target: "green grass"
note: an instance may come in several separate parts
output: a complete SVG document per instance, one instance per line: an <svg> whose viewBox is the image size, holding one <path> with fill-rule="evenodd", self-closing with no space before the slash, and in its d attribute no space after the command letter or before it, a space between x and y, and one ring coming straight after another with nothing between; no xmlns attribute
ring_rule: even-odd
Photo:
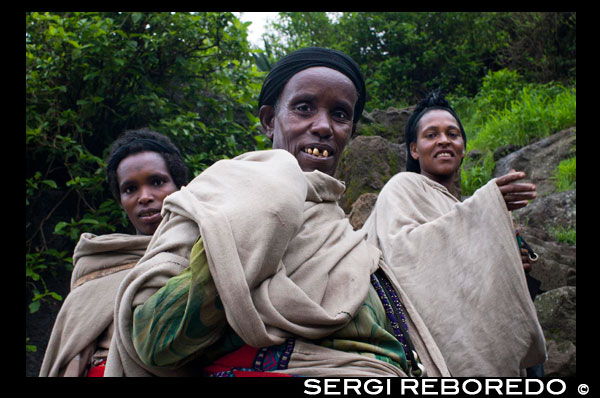
<svg viewBox="0 0 600 398"><path fill-rule="evenodd" d="M571 245L576 245L576 228L565 228L561 226L553 227L549 230L554 237L559 243L563 243Z"/></svg>
<svg viewBox="0 0 600 398"><path fill-rule="evenodd" d="M505 70L489 73L483 80L482 86L478 94L472 98L447 96L460 116L467 135L467 152L476 149L484 155L477 162L465 162L461 171L462 195L469 195L491 179L495 165L492 152L503 146L510 145L522 147L566 128L576 126L576 90L575 83L568 87L558 83L534 84L526 84L517 72ZM561 170L556 178L562 184L567 178L562 175L571 171ZM572 176L574 182L574 162Z"/></svg>
<svg viewBox="0 0 600 398"><path fill-rule="evenodd" d="M470 196L479 188L487 183L493 176L493 171L495 167L495 163L492 152L488 151L482 158L482 159L466 167L462 167L461 172L461 195L466 196Z"/></svg>
<svg viewBox="0 0 600 398"><path fill-rule="evenodd" d="M528 86L523 88L518 97L509 104L505 109L491 113L478 131L476 130L474 139L468 142L468 150L475 148L483 150L492 150L505 145L525 146L534 140L542 138L566 128L576 125L576 88L562 88L550 86Z"/></svg>
<svg viewBox="0 0 600 398"><path fill-rule="evenodd" d="M552 179L554 182L558 192L560 192L575 189L576 187L576 156L562 161L559 164L553 175Z"/></svg>

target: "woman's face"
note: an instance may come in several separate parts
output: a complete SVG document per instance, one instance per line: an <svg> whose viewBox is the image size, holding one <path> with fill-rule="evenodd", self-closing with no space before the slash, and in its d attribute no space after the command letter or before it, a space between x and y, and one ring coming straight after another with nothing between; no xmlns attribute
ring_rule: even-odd
<svg viewBox="0 0 600 398"><path fill-rule="evenodd" d="M358 95L355 86L347 76L333 69L325 67L313 67L301 71L294 75L286 84L279 97L276 109L271 106L262 106L259 115L267 135L273 142L273 149L284 149L294 155L303 171L312 171L317 170L330 175L334 174L342 152L354 130L353 114Z"/></svg>
<svg viewBox="0 0 600 398"><path fill-rule="evenodd" d="M164 198L177 190L164 159L158 152L145 151L126 156L119 164L117 168L117 179L119 188L121 205L135 228L138 235L153 235L162 219L161 213Z"/></svg>
<svg viewBox="0 0 600 398"><path fill-rule="evenodd" d="M419 161L421 169L421 174L425 175L435 181L441 182L454 177L455 173L460 167L463 158L465 154L464 142L459 125L454 117L449 112L439 109L435 109L425 113L418 122L416 142L412 142L410 145L411 154L415 160Z"/></svg>

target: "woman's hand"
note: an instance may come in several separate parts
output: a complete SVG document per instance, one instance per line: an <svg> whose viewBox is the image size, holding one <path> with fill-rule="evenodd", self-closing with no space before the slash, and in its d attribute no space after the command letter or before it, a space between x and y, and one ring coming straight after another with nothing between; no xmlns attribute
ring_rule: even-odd
<svg viewBox="0 0 600 398"><path fill-rule="evenodd" d="M536 186L531 183L516 183L515 181L525 178L526 174L523 172L519 172L512 170L505 175L495 179L496 183L500 190L505 201L507 207L509 211L515 210L526 206L530 201L536 197Z"/></svg>
<svg viewBox="0 0 600 398"><path fill-rule="evenodd" d="M532 264L531 263L528 255L528 251L526 249L520 248L520 252L523 266L524 271L526 272L530 272L532 268Z"/></svg>

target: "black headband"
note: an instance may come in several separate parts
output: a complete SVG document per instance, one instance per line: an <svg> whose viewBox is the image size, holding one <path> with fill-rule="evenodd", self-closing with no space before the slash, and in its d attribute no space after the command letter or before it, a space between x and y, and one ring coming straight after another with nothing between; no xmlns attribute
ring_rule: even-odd
<svg viewBox="0 0 600 398"><path fill-rule="evenodd" d="M366 89L365 82L359 67L354 60L345 54L337 50L314 47L310 47L295 51L280 59L273 67L264 82L259 96L258 109L263 105L269 105L274 106L285 85L290 78L297 73L308 68L318 66L325 66L336 70L344 74L352 81L356 88L358 93L358 99L354 111L354 121L356 124L362 114L366 99Z"/></svg>
<svg viewBox="0 0 600 398"><path fill-rule="evenodd" d="M159 141L147 138L137 138L118 148L113 154L107 165L107 171L114 170L118 167L118 165L129 153L132 146L136 146L136 152L141 152L146 150L161 153L174 153L182 156L177 148L170 148Z"/></svg>
<svg viewBox="0 0 600 398"><path fill-rule="evenodd" d="M467 138L463 127L459 118L441 92L437 91L434 91L426 98L417 105L414 111L409 118L405 128L405 141L407 148L407 155L406 170L419 173L421 171L419 162L413 158L410 152L410 144L417 140L417 125L421 118L429 111L437 109L443 110L449 112L456 120L459 126L465 147L466 147Z"/></svg>

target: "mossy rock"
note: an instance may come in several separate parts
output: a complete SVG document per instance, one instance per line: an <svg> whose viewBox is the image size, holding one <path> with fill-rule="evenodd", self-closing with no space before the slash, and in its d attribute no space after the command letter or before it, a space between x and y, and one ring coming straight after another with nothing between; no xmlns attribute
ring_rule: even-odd
<svg viewBox="0 0 600 398"><path fill-rule="evenodd" d="M346 183L346 190L339 203L346 213L350 212L352 204L358 197L367 192L378 193L384 185L394 174L405 170L406 158L406 150L404 145L392 143L379 136L358 136L347 146L342 155L337 170L336 177Z"/></svg>

